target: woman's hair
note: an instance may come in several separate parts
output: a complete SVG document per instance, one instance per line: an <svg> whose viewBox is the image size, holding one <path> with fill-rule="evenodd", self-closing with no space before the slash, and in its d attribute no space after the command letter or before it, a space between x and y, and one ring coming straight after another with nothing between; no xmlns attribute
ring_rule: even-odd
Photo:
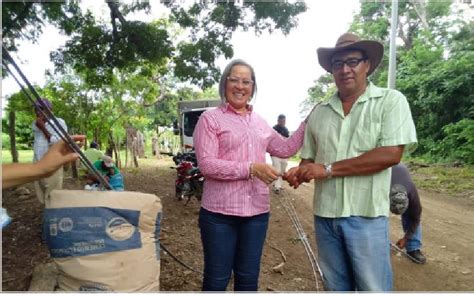
<svg viewBox="0 0 474 296"><path fill-rule="evenodd" d="M253 87L250 99L252 99L256 93L257 89L257 83L255 75L255 72L252 66L243 60L241 59L236 59L234 60L233 60L228 64L224 70L220 79L219 88L219 93L222 103L226 102L225 94L225 90L227 81L227 77L228 77L231 71L234 66L241 65L245 66L249 68L251 72L251 78L253 82Z"/></svg>

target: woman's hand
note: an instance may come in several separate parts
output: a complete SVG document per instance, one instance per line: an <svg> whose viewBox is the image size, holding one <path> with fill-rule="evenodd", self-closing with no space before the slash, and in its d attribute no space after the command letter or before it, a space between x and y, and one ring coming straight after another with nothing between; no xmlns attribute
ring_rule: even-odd
<svg viewBox="0 0 474 296"><path fill-rule="evenodd" d="M252 174L253 176L258 178L268 185L270 184L277 179L278 179L279 175L278 173L272 166L265 163L253 163L252 166Z"/></svg>
<svg viewBox="0 0 474 296"><path fill-rule="evenodd" d="M69 146L62 140L61 140L50 147L48 151L44 156L37 164L41 170L44 176L49 176L51 175L62 166L67 163L77 160L79 157L79 155L70 150ZM76 142L83 142L86 136L84 135L74 135L70 137Z"/></svg>

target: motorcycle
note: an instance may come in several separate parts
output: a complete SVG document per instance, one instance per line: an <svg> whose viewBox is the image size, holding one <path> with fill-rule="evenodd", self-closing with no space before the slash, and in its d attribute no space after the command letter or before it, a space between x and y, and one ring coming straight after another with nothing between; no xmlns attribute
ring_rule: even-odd
<svg viewBox="0 0 474 296"><path fill-rule="evenodd" d="M175 182L175 186L176 196L178 200L182 200L187 196L186 206L194 195L199 202L201 200L203 188L204 178L199 169L197 165L197 161L194 152L189 152L187 153L179 153L173 157L173 160L177 166L172 168L177 170L177 176Z"/></svg>

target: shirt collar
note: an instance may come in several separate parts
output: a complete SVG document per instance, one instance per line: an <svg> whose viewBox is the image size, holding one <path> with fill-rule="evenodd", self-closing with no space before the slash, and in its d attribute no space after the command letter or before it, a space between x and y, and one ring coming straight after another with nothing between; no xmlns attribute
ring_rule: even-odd
<svg viewBox="0 0 474 296"><path fill-rule="evenodd" d="M232 112L237 114L240 115L242 114L238 112L227 102L223 103L225 104L221 104L221 109L224 113L228 112ZM253 110L253 105L247 104L246 108L249 115Z"/></svg>
<svg viewBox="0 0 474 296"><path fill-rule="evenodd" d="M366 89L362 95L357 99L356 103L360 103L366 101L371 98L375 98L382 97L383 95L382 89L376 86L371 82L369 81ZM340 100L338 96L338 92L336 91L330 98L329 100L321 104L326 105L330 105L334 107L338 106Z"/></svg>

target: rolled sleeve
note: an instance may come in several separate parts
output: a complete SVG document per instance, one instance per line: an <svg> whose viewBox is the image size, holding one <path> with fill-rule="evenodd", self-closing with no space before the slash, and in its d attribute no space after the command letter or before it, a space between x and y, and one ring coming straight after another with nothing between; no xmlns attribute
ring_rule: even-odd
<svg viewBox="0 0 474 296"><path fill-rule="evenodd" d="M315 159L316 151L316 143L315 139L313 135L314 126L315 125L311 123L315 120L315 112L313 112L310 116L308 123L306 126L304 134L304 140L301 151L300 156L303 159L310 159L314 160Z"/></svg>
<svg viewBox="0 0 474 296"><path fill-rule="evenodd" d="M277 132L273 130L273 135L272 139L269 143L268 149L267 150L271 155L283 158L287 158L292 156L296 154L302 146L304 137L306 123L302 122L297 130L288 138L283 137Z"/></svg>

